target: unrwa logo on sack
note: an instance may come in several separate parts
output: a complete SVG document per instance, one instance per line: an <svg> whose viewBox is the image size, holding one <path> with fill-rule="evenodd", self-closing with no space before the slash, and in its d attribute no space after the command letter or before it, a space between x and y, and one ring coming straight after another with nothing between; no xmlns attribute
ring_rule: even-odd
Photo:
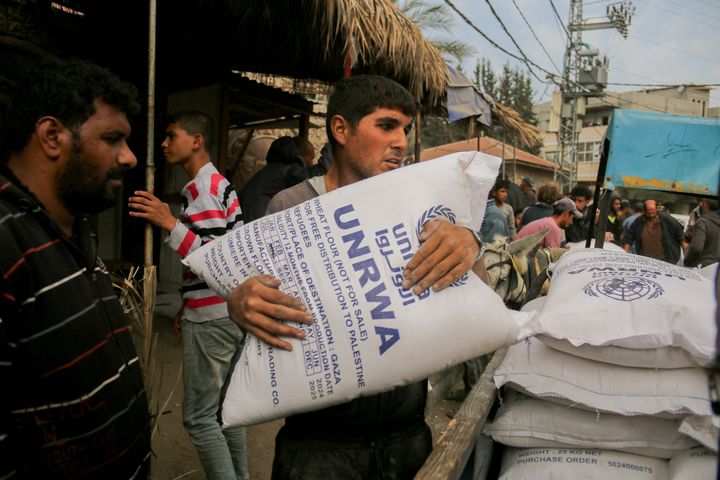
<svg viewBox="0 0 720 480"><path fill-rule="evenodd" d="M416 232L417 239L420 243L420 235L423 229L424 225L430 221L441 218L445 218L453 224L456 224L456 216L451 208L441 205L436 205L425 211L420 217L417 223ZM468 279L468 275L466 272L457 280L448 286L460 286L465 284Z"/></svg>
<svg viewBox="0 0 720 480"><path fill-rule="evenodd" d="M649 300L656 298L664 294L664 290L661 285L651 280L640 277L606 277L588 283L583 290L586 295L596 297L600 295L619 301L629 302L640 299L645 297Z"/></svg>

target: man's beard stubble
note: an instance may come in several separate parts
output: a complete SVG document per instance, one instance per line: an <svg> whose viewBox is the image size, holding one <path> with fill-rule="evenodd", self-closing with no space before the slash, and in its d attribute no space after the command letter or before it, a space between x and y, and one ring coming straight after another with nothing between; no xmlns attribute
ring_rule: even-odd
<svg viewBox="0 0 720 480"><path fill-rule="evenodd" d="M109 179L121 179L127 169L123 167L116 167L103 174L90 164L87 158L82 141L77 134L73 131L73 142L69 160L56 180L56 186L59 199L66 208L75 215L88 214L95 214L114 206L120 190L119 188L111 189L108 185Z"/></svg>

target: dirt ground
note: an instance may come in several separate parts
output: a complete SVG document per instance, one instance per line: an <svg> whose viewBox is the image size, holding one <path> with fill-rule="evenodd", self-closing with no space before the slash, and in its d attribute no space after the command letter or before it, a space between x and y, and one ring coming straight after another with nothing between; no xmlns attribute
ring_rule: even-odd
<svg viewBox="0 0 720 480"><path fill-rule="evenodd" d="M152 445L153 453L151 478L158 480L182 479L187 480L200 480L205 478L203 471L194 448L182 424L182 407L183 388L181 376L182 350L180 339L174 330L172 317L179 308L179 297L164 295L158 296L155 319L155 331L157 335L156 354L155 383L159 388L151 395L157 411L164 405L157 429L153 434ZM282 424L281 420L247 428L247 433L249 467L252 480L266 480L270 478L275 436Z"/></svg>
<svg viewBox="0 0 720 480"><path fill-rule="evenodd" d="M182 424L181 406L183 394L181 374L182 350L180 339L173 328L173 317L179 308L179 297L172 295L159 295L156 303L155 330L157 334L155 377L156 390L152 394L153 409L162 412L157 428L153 433L152 445L153 453L151 478L158 480L182 479L187 480L201 480L205 477L194 448ZM274 438L284 421L280 420L247 428L248 458L251 480L269 480L274 452ZM428 412L427 419L433 433L436 440L460 405L460 401L441 400Z"/></svg>

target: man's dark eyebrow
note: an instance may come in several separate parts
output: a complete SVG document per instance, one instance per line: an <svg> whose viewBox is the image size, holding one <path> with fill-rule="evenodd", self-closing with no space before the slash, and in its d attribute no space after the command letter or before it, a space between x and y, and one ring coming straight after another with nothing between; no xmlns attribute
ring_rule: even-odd
<svg viewBox="0 0 720 480"><path fill-rule="evenodd" d="M384 123L401 124L402 122L398 119L394 117L390 116L383 116L385 117L380 117L376 119L376 123Z"/></svg>

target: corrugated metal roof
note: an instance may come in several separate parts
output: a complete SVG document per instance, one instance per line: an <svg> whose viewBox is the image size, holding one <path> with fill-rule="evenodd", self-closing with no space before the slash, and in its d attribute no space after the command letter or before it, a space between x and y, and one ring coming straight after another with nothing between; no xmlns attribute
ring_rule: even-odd
<svg viewBox="0 0 720 480"><path fill-rule="evenodd" d="M430 148L423 150L421 156L422 161L428 160L453 153L465 151L481 151L484 153L510 160L516 159L519 164L524 164L547 170L555 170L555 164L551 162L519 148L515 148L515 155L513 158L513 147L509 144L505 143L505 150L503 156L503 141L487 136L484 137L473 138ZM566 167L562 172L568 172Z"/></svg>

